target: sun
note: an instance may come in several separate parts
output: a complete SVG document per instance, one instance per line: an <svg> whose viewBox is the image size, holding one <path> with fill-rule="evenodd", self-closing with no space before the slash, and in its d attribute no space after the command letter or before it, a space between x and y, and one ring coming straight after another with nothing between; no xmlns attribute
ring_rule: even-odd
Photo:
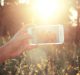
<svg viewBox="0 0 80 75"><path fill-rule="evenodd" d="M53 14L57 14L53 16L55 17L56 16L57 16L58 13L62 11L64 8L65 4L62 2L60 1L62 0L35 0L32 6L33 12L34 12L40 17L43 19L47 19L50 18Z"/></svg>

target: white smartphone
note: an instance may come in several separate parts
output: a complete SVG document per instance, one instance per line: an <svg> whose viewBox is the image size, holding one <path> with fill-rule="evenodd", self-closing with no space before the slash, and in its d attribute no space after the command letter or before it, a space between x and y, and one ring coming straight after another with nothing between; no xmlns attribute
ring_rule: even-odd
<svg viewBox="0 0 80 75"><path fill-rule="evenodd" d="M33 38L29 40L30 45L45 45L58 44L63 44L64 42L64 29L63 25L35 25L33 26L28 28L28 32L31 36Z"/></svg>

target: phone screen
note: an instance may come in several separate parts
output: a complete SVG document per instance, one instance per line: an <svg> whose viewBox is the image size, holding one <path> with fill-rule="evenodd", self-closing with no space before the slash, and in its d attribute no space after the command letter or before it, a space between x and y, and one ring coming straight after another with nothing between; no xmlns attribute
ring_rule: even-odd
<svg viewBox="0 0 80 75"><path fill-rule="evenodd" d="M29 34L33 37L32 38L30 41L31 44L38 45L52 44L59 44L64 42L64 29L62 25L38 25L40 26L35 26L28 29Z"/></svg>

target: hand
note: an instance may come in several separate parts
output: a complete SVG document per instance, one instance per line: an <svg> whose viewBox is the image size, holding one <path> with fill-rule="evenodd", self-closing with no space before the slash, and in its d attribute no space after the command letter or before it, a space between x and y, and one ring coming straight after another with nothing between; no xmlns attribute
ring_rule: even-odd
<svg viewBox="0 0 80 75"><path fill-rule="evenodd" d="M28 41L29 43L29 39L31 39L31 36L27 33L27 29L28 28L24 27L22 29L18 31L10 41L4 46L3 45L4 49L4 53L3 51L4 58L5 56L7 60L7 58L12 58L18 56L24 52L25 50L29 50L35 48L35 46L33 46L29 45Z"/></svg>

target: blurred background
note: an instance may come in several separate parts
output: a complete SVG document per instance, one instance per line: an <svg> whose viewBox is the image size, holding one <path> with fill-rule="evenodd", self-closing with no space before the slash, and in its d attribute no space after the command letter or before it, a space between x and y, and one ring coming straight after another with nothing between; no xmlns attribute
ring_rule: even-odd
<svg viewBox="0 0 80 75"><path fill-rule="evenodd" d="M9 41L14 35L23 25L27 25L27 26L31 25L31 26L35 24L37 25L44 24L51 24L55 25L59 24L64 25L64 35L65 39L64 44L60 45L43 46L38 47L40 48L33 49L33 50L28 52L24 52L20 57L16 57L15 59L10 59L1 64L0 65L0 75L80 75L80 32L79 34L80 30L80 1L78 0L0 0L0 45L2 45Z"/></svg>

